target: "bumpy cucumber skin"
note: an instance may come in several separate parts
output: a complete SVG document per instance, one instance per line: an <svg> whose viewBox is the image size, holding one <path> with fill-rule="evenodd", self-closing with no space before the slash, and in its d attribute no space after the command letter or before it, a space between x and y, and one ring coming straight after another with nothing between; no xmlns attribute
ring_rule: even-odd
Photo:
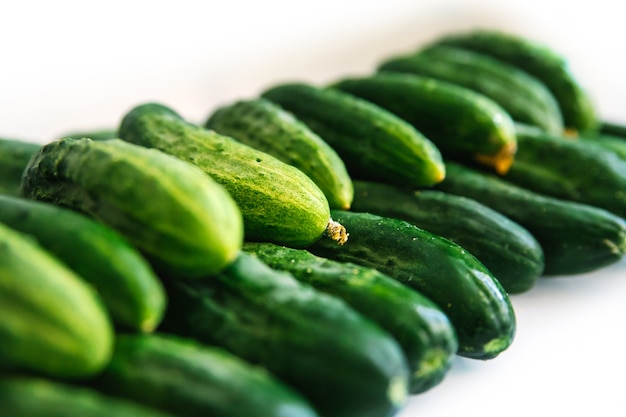
<svg viewBox="0 0 626 417"><path fill-rule="evenodd" d="M421 293L437 304L448 316L456 331L459 344L458 354L469 358L488 359L494 358L509 347L513 340L516 328L516 318L508 295L501 285L488 269L466 250L449 240L421 229L405 221L367 213L333 210L331 214L350 230L350 240L344 245L335 247L319 242L307 249L316 255L343 262L350 262L377 269Z"/></svg>
<svg viewBox="0 0 626 417"><path fill-rule="evenodd" d="M502 106L514 120L534 125L554 134L562 134L564 128L562 116L557 101L545 85L534 77L514 66L482 53L446 45L435 45L419 50L415 53L392 57L381 64L378 71L391 71L412 73L454 83L486 95Z"/></svg>
<svg viewBox="0 0 626 417"><path fill-rule="evenodd" d="M312 179L326 195L331 208L349 209L353 198L353 190L352 181L343 161L332 147L293 115L271 101L261 98L241 100L219 108L210 115L204 126L221 134L232 137L245 144L270 154L282 161L299 169Z"/></svg>
<svg viewBox="0 0 626 417"><path fill-rule="evenodd" d="M119 136L129 142L150 148L154 148L196 165L226 189L240 208L244 221L245 240L265 240L296 247L309 245L323 236L330 218L330 207L322 190L303 172L266 153L239 142L232 138L187 122L172 110L158 103L147 103L135 107L123 117L119 130Z"/></svg>
<svg viewBox="0 0 626 417"><path fill-rule="evenodd" d="M117 139L102 141L66 138L46 144L31 160L24 173L21 189L27 198L44 201L81 211L115 229L144 254L159 273L189 278L200 278L219 271L234 260L243 242L243 223L240 210L226 190L193 165L154 149L148 149Z"/></svg>
<svg viewBox="0 0 626 417"><path fill-rule="evenodd" d="M405 220L423 229L451 240L466 249L481 261L494 275L508 293L521 293L532 289L544 270L544 258L542 249L539 243L530 232L500 213L472 199L436 190L425 189L413 191L380 183L355 181L354 211L367 212L377 215Z"/></svg>
<svg viewBox="0 0 626 417"><path fill-rule="evenodd" d="M16 197L0 195L0 221L10 227L28 235L50 253L95 287L105 304L115 324L129 329L149 332L155 329L162 317L166 306L166 297L162 283L143 256L119 234L109 227L75 211L59 207L52 204Z"/></svg>
<svg viewBox="0 0 626 417"><path fill-rule="evenodd" d="M261 368L252 365L220 348L202 344L194 340L163 333L154 333L149 335L126 334L118 335L113 356L109 365L95 381L94 386L106 394L127 399L181 417L209 416L236 417L241 416L280 417L286 414L296 417L317 417L317 414L302 396Z"/></svg>
<svg viewBox="0 0 626 417"><path fill-rule="evenodd" d="M448 162L447 167L451 174L436 188L446 192L465 196L476 200L498 211L524 227L538 240L543 249L545 262L544 275L566 275L590 272L619 261L626 251L626 222L621 218L601 208L542 195L508 182L495 175L454 163Z"/></svg>
<svg viewBox="0 0 626 417"><path fill-rule="evenodd" d="M58 416L71 417L174 417L173 415L147 408L135 403L109 396L90 388L64 383L50 379L22 376L5 376L0 379L0 404L2 404L2 415L9 417L54 417Z"/></svg>
<svg viewBox="0 0 626 417"><path fill-rule="evenodd" d="M110 359L114 337L112 324L103 303L95 291L81 278L25 235L0 223L0 332L0 368L60 379L79 379L91 377L101 371Z"/></svg>
<svg viewBox="0 0 626 417"><path fill-rule="evenodd" d="M621 217L626 218L626 161L613 152L589 141L572 139L568 137L541 133L518 132L519 151L510 169L503 178L510 182L539 193L603 208Z"/></svg>
<svg viewBox="0 0 626 417"><path fill-rule="evenodd" d="M441 151L445 159L456 158L478 160L494 168L499 172L506 172L511 162L516 149L516 141L514 123L509 114L497 103L484 95L460 86L433 78L404 73L381 72L370 76L347 78L337 81L332 87L372 102L390 111L411 124L429 138Z"/></svg>
<svg viewBox="0 0 626 417"><path fill-rule="evenodd" d="M163 331L195 339L222 347L252 363L262 366L294 388L310 401L320 415L332 417L368 417L391 416L401 408L408 394L408 366L398 343L388 334L337 298L320 292L300 283L288 273L272 269L253 255L242 252L237 260L213 280L186 282L173 282L168 292L171 306L164 321Z"/></svg>
<svg viewBox="0 0 626 417"><path fill-rule="evenodd" d="M310 285L319 290L339 297L360 313L376 323L391 334L398 342L407 359L411 373L410 392L414 394L424 392L438 384L443 380L449 369L458 347L458 342L454 328L445 314L431 301L419 293L374 269L347 262L337 262L316 256L303 249L295 249L264 242L244 242L243 250L256 256L272 268L288 272L301 282Z"/></svg>
<svg viewBox="0 0 626 417"><path fill-rule="evenodd" d="M42 145L39 144L13 139L0 138L0 194L15 196L21 195L21 180L22 174L28 163L32 155L36 153Z"/></svg>
<svg viewBox="0 0 626 417"><path fill-rule="evenodd" d="M565 127L579 132L596 130L598 126L598 115L591 97L571 70L568 61L556 51L548 46L518 35L497 30L478 29L469 31L447 34L432 43L448 45L465 48L487 54L508 63L516 66L537 78L548 87L559 104Z"/></svg>
<svg viewBox="0 0 626 417"><path fill-rule="evenodd" d="M402 119L374 104L337 90L318 87L303 83L285 83L273 87L262 93L262 97L271 100L292 113L326 141L342 158L352 178L370 178L374 175L384 181L395 184L402 183L417 186L429 186L439 182L446 176L441 153L431 140Z"/></svg>

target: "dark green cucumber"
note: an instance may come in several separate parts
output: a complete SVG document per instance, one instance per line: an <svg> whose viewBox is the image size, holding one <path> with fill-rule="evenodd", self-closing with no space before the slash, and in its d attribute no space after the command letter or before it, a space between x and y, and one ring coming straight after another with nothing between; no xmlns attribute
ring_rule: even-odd
<svg viewBox="0 0 626 417"><path fill-rule="evenodd" d="M506 180L538 193L600 207L626 218L626 161L613 152L589 141L577 140L564 136L558 136L545 133L534 133L518 131L519 148L516 158L510 169L503 177Z"/></svg>
<svg viewBox="0 0 626 417"><path fill-rule="evenodd" d="M456 331L459 345L458 355L478 359L492 359L507 349L513 341L516 328L516 318L508 295L497 280L486 267L465 249L449 240L420 228L406 221L367 213L333 210L332 214L345 223L350 231L350 240L344 245L335 247L319 242L307 249L316 255L343 262L350 262L377 269L428 297L447 314Z"/></svg>
<svg viewBox="0 0 626 417"><path fill-rule="evenodd" d="M367 212L381 216L402 219L428 231L446 238L465 248L482 262L494 275L508 293L520 293L531 289L543 273L544 265L543 252L540 245L530 232L500 213L472 199L435 190L410 190L379 183L355 181L354 211Z"/></svg>
<svg viewBox="0 0 626 417"><path fill-rule="evenodd" d="M220 270L233 261L242 244L243 230L241 212L227 191L195 166L157 150L144 148L118 139L102 141L66 138L46 144L34 155L25 171L22 183L22 191L27 198L44 201L81 211L117 230L133 245L142 251L154 267L172 276L202 277Z"/></svg>
<svg viewBox="0 0 626 417"><path fill-rule="evenodd" d="M113 356L109 365L93 383L98 390L109 395L122 398L181 417L211 416L228 417L250 416L263 417L282 417L287 414L291 417L315 417L319 416L302 396L260 367L254 366L220 348L200 343L194 340L163 333L155 333L150 335L122 334L117 337Z"/></svg>
<svg viewBox="0 0 626 417"><path fill-rule="evenodd" d="M349 209L353 198L353 188L351 179L344 163L335 150L318 135L290 113L268 100L261 98L242 100L220 107L210 115L204 126L217 132L234 138L243 143L272 155L282 161L298 168L313 180L325 194L331 208Z"/></svg>
<svg viewBox="0 0 626 417"><path fill-rule="evenodd" d="M366 178L376 177L386 182L408 184L416 186L429 186L441 181L446 174L439 149L426 137L412 126L391 113L374 104L337 90L322 88L303 83L278 84L262 93L262 97L271 100L293 114L319 135L339 154L346 166L351 177Z"/></svg>
<svg viewBox="0 0 626 417"><path fill-rule="evenodd" d="M482 53L452 46L442 45L434 45L420 50L415 53L392 57L381 64L377 70L411 73L435 78L465 87L485 95L501 105L511 116L514 120L534 125L554 134L562 134L564 127L559 107L554 97L544 84L534 77L514 66Z"/></svg>
<svg viewBox="0 0 626 417"><path fill-rule="evenodd" d="M543 249L545 261L544 275L563 275L589 272L619 261L626 251L626 222L621 218L601 208L543 195L513 184L495 175L454 163L448 162L447 167L451 174L436 188L449 193L461 195L474 199L498 211L524 227L538 240Z"/></svg>
<svg viewBox="0 0 626 417"><path fill-rule="evenodd" d="M102 370L110 359L114 337L112 323L98 294L79 276L47 252L27 235L0 224L0 373L6 369L56 378L78 379L90 377Z"/></svg>
<svg viewBox="0 0 626 417"><path fill-rule="evenodd" d="M130 329L151 332L159 323L166 307L166 296L160 280L142 255L118 233L109 227L75 211L47 203L16 197L0 195L0 222L33 238L41 246L95 287L105 304L115 323Z"/></svg>
<svg viewBox="0 0 626 417"><path fill-rule="evenodd" d="M430 77L413 74L389 72L381 72L370 76L346 78L335 83L332 87L372 102L390 111L410 123L429 138L438 147L445 158L458 158L464 160L476 160L502 173L507 172L516 151L516 141L514 123L510 115L496 102L484 95L464 87Z"/></svg>
<svg viewBox="0 0 626 417"><path fill-rule="evenodd" d="M448 45L465 48L487 54L508 63L516 66L540 80L548 87L559 104L565 127L578 132L593 130L597 128L598 118L594 103L589 93L582 85L579 79L572 71L567 60L560 53L549 46L523 36L498 30L475 29L469 31L447 34L434 41L434 43Z"/></svg>
<svg viewBox="0 0 626 417"><path fill-rule="evenodd" d="M391 416L401 408L408 394L408 366L399 345L389 334L354 310L341 300L300 283L290 274L270 268L255 256L242 252L236 261L213 279L192 282L172 281L168 291L171 307L166 314L162 330L185 337L192 337L204 343L220 346L249 362L263 367L294 388L310 401L319 414L328 417L368 417Z"/></svg>
<svg viewBox="0 0 626 417"><path fill-rule="evenodd" d="M0 194L18 196L22 193L20 187L22 174L28 163L32 155L36 153L42 145L39 144L13 139L0 138Z"/></svg>
<svg viewBox="0 0 626 417"><path fill-rule="evenodd" d="M584 134L578 135L576 138L570 138L574 140L578 139L582 141L587 141L595 144L607 150L616 154L621 160L626 160L626 142L625 138L614 134L600 133L588 135Z"/></svg>
<svg viewBox="0 0 626 417"><path fill-rule="evenodd" d="M304 249L295 249L269 243L257 242L244 242L243 250L256 256L272 268L288 272L301 282L310 285L319 290L339 297L360 313L377 324L392 335L403 350L411 372L410 393L421 393L433 387L442 381L450 367L458 347L458 343L455 330L447 317L434 303L419 293L374 269L347 262L338 262L316 256Z"/></svg>
<svg viewBox="0 0 626 417"><path fill-rule="evenodd" d="M243 214L245 240L265 240L292 246L305 246L323 237L331 223L329 203L323 192L308 176L298 169L281 161L267 153L244 144L230 137L190 123L168 107L157 103L147 103L136 106L124 116L119 129L119 136L128 142L159 150L195 165L224 187L230 194Z"/></svg>
<svg viewBox="0 0 626 417"><path fill-rule="evenodd" d="M606 120L601 120L599 123L598 132L604 134L620 137L626 139L626 124L620 121L610 120L612 121Z"/></svg>
<svg viewBox="0 0 626 417"><path fill-rule="evenodd" d="M175 417L172 415L142 406L133 402L106 395L94 389L60 382L56 380L22 376L5 376L0 379L0 393L1 415L8 417Z"/></svg>

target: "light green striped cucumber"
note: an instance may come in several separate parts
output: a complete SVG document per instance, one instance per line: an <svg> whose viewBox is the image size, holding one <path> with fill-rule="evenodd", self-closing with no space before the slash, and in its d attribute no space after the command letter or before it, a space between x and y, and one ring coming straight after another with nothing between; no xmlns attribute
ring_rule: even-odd
<svg viewBox="0 0 626 417"><path fill-rule="evenodd" d="M212 113L206 122L204 127L234 138L243 143L272 155L284 162L297 167L314 181L326 195L331 208L349 209L353 198L353 188L351 179L343 161L332 147L293 115L272 102L262 98L242 100L221 107Z"/></svg>
<svg viewBox="0 0 626 417"><path fill-rule="evenodd" d="M378 71L390 71L411 73L435 78L465 87L485 95L499 104L517 121L534 125L554 134L562 134L564 129L562 116L557 102L549 89L540 81L526 72L513 65L509 64L483 53L446 45L434 45L419 50L415 53L391 57L379 66Z"/></svg>
<svg viewBox="0 0 626 417"><path fill-rule="evenodd" d="M287 83L274 86L262 93L262 97L271 100L292 113L335 149L347 166L349 174L354 178L377 178L388 183L418 186L429 186L442 181L445 176L445 169L439 149L425 136L408 123L385 109L372 103L334 89L323 88L304 83Z"/></svg>
<svg viewBox="0 0 626 417"><path fill-rule="evenodd" d="M152 331L159 323L166 307L166 296L161 282L143 256L120 235L111 228L80 213L48 203L17 197L0 195L0 221L12 228L28 235L44 248L96 288L116 324L131 330Z"/></svg>
<svg viewBox="0 0 626 417"><path fill-rule="evenodd" d="M193 165L160 151L139 146L117 139L94 141L85 138L81 139L64 138L45 145L32 158L24 173L21 189L27 198L44 201L78 210L115 229L143 253L159 273L190 278L204 277L221 270L234 260L242 244L243 232L241 212L226 190Z"/></svg>
<svg viewBox="0 0 626 417"><path fill-rule="evenodd" d="M37 244L29 237L0 223L0 371L9 370L56 378L78 379L91 377L104 369L112 354L114 335L111 321L100 298L90 285Z"/></svg>
<svg viewBox="0 0 626 417"><path fill-rule="evenodd" d="M158 103L147 103L136 106L124 116L118 131L120 137L129 142L149 148L154 148L195 165L225 188L235 200L243 215L245 240L265 240L290 246L308 246L327 234L343 243L346 236L345 231L331 219L329 203L321 189L305 174L295 167L283 162L269 154L253 148L227 136L188 122L171 109ZM333 229L338 230L337 236Z"/></svg>

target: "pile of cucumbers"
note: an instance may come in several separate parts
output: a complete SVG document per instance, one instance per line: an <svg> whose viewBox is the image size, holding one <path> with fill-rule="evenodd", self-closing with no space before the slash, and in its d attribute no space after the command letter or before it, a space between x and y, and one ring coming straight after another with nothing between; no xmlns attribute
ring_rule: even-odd
<svg viewBox="0 0 626 417"><path fill-rule="evenodd" d="M509 296L531 290L540 278L587 273L621 261L626 251L626 126L603 120L565 58L546 46L514 34L479 29L443 35L428 44L381 62L370 75L342 78L323 86L300 81L273 85L253 97L223 104L200 122L190 121L163 103L147 102L128 110L112 130L72 133L43 144L0 138L0 403L4 414L14 417L63 416L384 417L398 413L410 395L422 394L443 381L456 355L479 360L493 360L514 342L517 319Z"/></svg>

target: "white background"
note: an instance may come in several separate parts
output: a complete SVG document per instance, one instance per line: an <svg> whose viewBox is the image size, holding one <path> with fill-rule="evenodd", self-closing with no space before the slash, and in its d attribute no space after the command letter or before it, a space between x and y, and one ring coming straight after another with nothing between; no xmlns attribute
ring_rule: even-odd
<svg viewBox="0 0 626 417"><path fill-rule="evenodd" d="M175 1L24 1L0 3L0 136L39 142L49 141L71 131L116 127L124 113L141 102L156 101L169 105L191 121L203 121L216 106L241 98L252 97L274 83L295 79L321 84L344 76L371 72L379 61L395 53L407 51L442 33L479 26L504 29L544 42L568 57L573 70L589 89L603 118L626 123L626 55L624 51L626 28L617 1L573 2L527 1L326 1ZM484 362L459 358L445 380L427 393L412 397L398 417L463 415L469 417L593 415L599 417L626 416L624 332L626 317L626 260L596 273L569 277L542 278L536 289L512 297L518 316L518 334L512 347L496 359Z"/></svg>

